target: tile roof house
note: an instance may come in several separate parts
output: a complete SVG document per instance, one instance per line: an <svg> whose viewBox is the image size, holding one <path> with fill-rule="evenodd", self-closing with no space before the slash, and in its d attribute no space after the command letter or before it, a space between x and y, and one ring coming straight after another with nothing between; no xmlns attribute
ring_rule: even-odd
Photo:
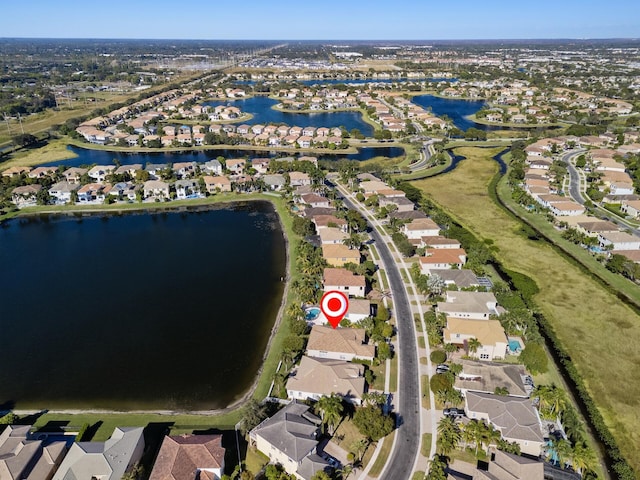
<svg viewBox="0 0 640 480"><path fill-rule="evenodd" d="M323 281L324 291L338 290L344 293L348 296L361 297L365 296L366 280L364 276L354 274L353 272L343 268L325 268L323 274Z"/></svg>
<svg viewBox="0 0 640 480"><path fill-rule="evenodd" d="M144 183L144 198L155 198L160 200L169 199L169 184L165 182L158 180L149 180Z"/></svg>
<svg viewBox="0 0 640 480"><path fill-rule="evenodd" d="M349 235L341 229L328 227L329 228L323 228L318 231L319 236L321 241L321 244L325 245L334 244L343 244L345 239L349 238Z"/></svg>
<svg viewBox="0 0 640 480"><path fill-rule="evenodd" d="M231 192L231 181L227 177L223 176L210 176L206 175L202 177L205 184L205 187L208 193L213 194L220 192Z"/></svg>
<svg viewBox="0 0 640 480"><path fill-rule="evenodd" d="M481 345L473 355L482 360L492 361L498 359L504 359L507 353L508 341L506 334L499 320L481 320L453 317L447 316L447 326L443 329L443 339L444 343L448 343L467 350L469 349L469 341L474 338L478 340Z"/></svg>
<svg viewBox="0 0 640 480"><path fill-rule="evenodd" d="M358 299L350 298L346 316L344 317L352 322L360 321L372 315L372 310L370 301L366 299Z"/></svg>
<svg viewBox="0 0 640 480"><path fill-rule="evenodd" d="M300 197L303 204L307 204L314 208L326 208L330 207L330 201L328 198L315 194L305 194Z"/></svg>
<svg viewBox="0 0 640 480"><path fill-rule="evenodd" d="M295 475L299 478L309 480L313 474L309 475L309 470L315 470L328 468L328 463L316 454L321 419L311 413L308 406L297 402L293 401L273 416L265 420L249 432L250 444L269 458L270 463L280 463L287 473Z"/></svg>
<svg viewBox="0 0 640 480"><path fill-rule="evenodd" d="M334 394L341 396L345 400L356 405L360 405L362 401L362 396L365 392L366 386L364 376L364 366L340 360L314 358L307 356L303 356L299 366L293 371L288 380L286 386L288 397L292 399L305 400L317 400L323 396Z"/></svg>
<svg viewBox="0 0 640 480"><path fill-rule="evenodd" d="M471 270L465 269L430 269L430 275L437 275L444 281L446 285L455 285L460 288L476 287L480 286L477 276Z"/></svg>
<svg viewBox="0 0 640 480"><path fill-rule="evenodd" d="M348 263L360 264L360 252L356 249L350 249L346 246L341 244L326 244L322 246L322 251L323 257L330 266L341 267Z"/></svg>
<svg viewBox="0 0 640 480"><path fill-rule="evenodd" d="M339 228L344 231L346 231L347 223L345 219L339 218L334 215L317 215L312 218L312 222L315 224L317 232L318 231L323 228Z"/></svg>
<svg viewBox="0 0 640 480"><path fill-rule="evenodd" d="M222 435L191 435L165 436L148 480L218 480L223 476L225 450L222 446Z"/></svg>
<svg viewBox="0 0 640 480"><path fill-rule="evenodd" d="M503 388L507 390L509 395L519 397L528 398L532 390L533 386L525 384L528 375L524 366L516 364L511 364L484 362L463 359L458 361L462 366L462 372L455 377L454 387L465 395L467 391L490 393L494 392L496 388Z"/></svg>
<svg viewBox="0 0 640 480"><path fill-rule="evenodd" d="M541 421L537 411L529 399L508 396L502 396L484 393L468 392L465 398L465 412L469 418L488 421L501 431L502 436L506 441L519 443L522 453L539 457L544 441L541 426Z"/></svg>
<svg viewBox="0 0 640 480"><path fill-rule="evenodd" d="M501 307L498 307L497 301L493 293L489 292L459 291L446 291L445 302L438 302L437 307L438 312L451 316L462 318L479 319L477 320L489 319L491 315L498 315L504 311Z"/></svg>
<svg viewBox="0 0 640 480"><path fill-rule="evenodd" d="M69 182L65 181L61 181L56 183L49 188L49 195L55 199L54 202L57 204L65 204L71 200L71 193L79 188L79 184L73 184Z"/></svg>
<svg viewBox="0 0 640 480"><path fill-rule="evenodd" d="M22 208L36 205L37 201L37 195L43 187L38 184L33 184L31 185L26 185L17 187L13 189L11 193L12 201L18 208Z"/></svg>
<svg viewBox="0 0 640 480"><path fill-rule="evenodd" d="M437 236L440 234L440 227L430 218L413 219L410 223L403 225L402 232L406 235L408 239L421 239L422 237Z"/></svg>
<svg viewBox="0 0 640 480"><path fill-rule="evenodd" d="M145 446L143 433L144 429L140 427L123 428L117 427L107 442L77 442L73 444L54 476L52 480L74 480L98 478L102 480L119 480L138 463L142 456Z"/></svg>
<svg viewBox="0 0 640 480"><path fill-rule="evenodd" d="M432 269L451 269L453 265L457 268L462 268L466 261L466 251L463 249L458 249L452 248L442 249L430 248L425 251L425 256L419 258L422 273L429 274Z"/></svg>
<svg viewBox="0 0 640 480"><path fill-rule="evenodd" d="M334 328L325 326L315 325L311 330L307 347L307 355L311 357L350 361L355 358L372 361L375 356L375 346L367 344L366 333L365 329L348 328Z"/></svg>
<svg viewBox="0 0 640 480"><path fill-rule="evenodd" d="M8 425L0 435L0 480L49 480L67 452L66 442L52 442L44 448L42 440L33 440L30 431L31 425Z"/></svg>
<svg viewBox="0 0 640 480"><path fill-rule="evenodd" d="M473 468L464 468L468 465L458 461L454 466L448 468L449 475L448 479L489 480L542 480L545 476L545 463L540 459L534 459L492 449L490 457L486 468L482 469L477 467ZM577 474L573 473L571 478L578 478Z"/></svg>

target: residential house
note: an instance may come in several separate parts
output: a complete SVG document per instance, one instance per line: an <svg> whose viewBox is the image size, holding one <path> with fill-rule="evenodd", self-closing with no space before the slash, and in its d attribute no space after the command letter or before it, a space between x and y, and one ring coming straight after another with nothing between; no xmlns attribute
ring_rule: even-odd
<svg viewBox="0 0 640 480"><path fill-rule="evenodd" d="M199 198L203 196L200 194L200 190L199 181L192 179L182 179L176 181L174 185L176 192L176 196L178 199L195 198Z"/></svg>
<svg viewBox="0 0 640 480"><path fill-rule="evenodd" d="M144 183L144 199L153 199L162 201L170 198L169 194L170 192L170 188L168 183L158 180L149 180Z"/></svg>
<svg viewBox="0 0 640 480"><path fill-rule="evenodd" d="M308 136L300 136L296 141L300 148L309 148L311 147L312 137Z"/></svg>
<svg viewBox="0 0 640 480"><path fill-rule="evenodd" d="M364 375L365 369L363 365L339 360L315 358L303 356L299 366L295 368L288 379L286 386L288 397L292 399L303 400L317 400L323 396L328 396L335 394L341 396L344 400L356 405L361 405L362 397L366 390Z"/></svg>
<svg viewBox="0 0 640 480"><path fill-rule="evenodd" d="M39 179L49 177L55 173L57 169L56 167L37 167L28 173L28 177L34 179Z"/></svg>
<svg viewBox="0 0 640 480"><path fill-rule="evenodd" d="M538 457L541 453L541 449L544 444L544 440L541 428L541 420L530 399L473 392L467 392L465 399L465 411L468 418L487 421L500 431L504 439L509 442L515 442L519 444L522 453Z"/></svg>
<svg viewBox="0 0 640 480"><path fill-rule="evenodd" d="M367 197L373 195L377 195L380 190L387 190L391 188L385 183L381 181L377 180L369 180L367 181L362 181L359 185L359 189L362 190L366 198Z"/></svg>
<svg viewBox="0 0 640 480"><path fill-rule="evenodd" d="M621 211L626 214L634 218L640 218L640 200L623 200L621 203Z"/></svg>
<svg viewBox="0 0 640 480"><path fill-rule="evenodd" d="M375 345L368 345L365 329L347 328L333 328L329 326L314 325L311 330L307 346L307 355L311 357L327 359L350 361L356 359L373 361L375 354Z"/></svg>
<svg viewBox="0 0 640 480"><path fill-rule="evenodd" d="M70 167L70 168L64 171L63 174L67 182L74 184L80 183L81 177L89 171L83 168L74 167Z"/></svg>
<svg viewBox="0 0 640 480"><path fill-rule="evenodd" d="M438 302L437 307L438 312L443 313L449 316L482 320L489 319L491 315L499 315L505 310L498 306L497 301L493 293L489 292L461 291L446 291L446 302Z"/></svg>
<svg viewBox="0 0 640 480"><path fill-rule="evenodd" d="M196 162L177 162L173 164L172 168L178 178L181 179L189 178L195 175L196 171L196 166L197 166Z"/></svg>
<svg viewBox="0 0 640 480"><path fill-rule="evenodd" d="M422 273L429 274L432 269L441 269L462 268L466 261L466 251L463 249L457 249L453 248L445 249L430 248L425 250L425 256L419 258Z"/></svg>
<svg viewBox="0 0 640 480"><path fill-rule="evenodd" d="M249 432L249 441L252 446L269 458L270 463L281 464L286 472L299 478L309 480L313 474L308 470L324 469L329 467L328 463L321 458L316 452L320 430L321 419L311 413L307 405L293 401L273 416L265 420Z"/></svg>
<svg viewBox="0 0 640 480"><path fill-rule="evenodd" d="M325 292L337 290L345 294L349 297L365 297L366 281L364 276L355 274L348 270L343 268L325 268L323 274L323 284ZM326 228L320 231L328 230Z"/></svg>
<svg viewBox="0 0 640 480"><path fill-rule="evenodd" d="M165 436L152 469L149 480L220 480L224 473L225 458L225 450L222 446L222 434L206 435L189 435L185 434L176 436Z"/></svg>
<svg viewBox="0 0 640 480"><path fill-rule="evenodd" d="M300 197L303 204L311 206L313 208L330 208L330 200L327 198L313 193L311 194L305 194Z"/></svg>
<svg viewBox="0 0 640 480"><path fill-rule="evenodd" d="M116 175L128 175L131 179L135 178L137 172L142 170L142 164L132 164L130 165L122 165L116 169L113 173Z"/></svg>
<svg viewBox="0 0 640 480"><path fill-rule="evenodd" d="M368 317L372 316L372 306L370 301L366 299L361 299L351 298L349 301L347 312L345 316L346 319L353 323L363 320Z"/></svg>
<svg viewBox="0 0 640 480"><path fill-rule="evenodd" d="M263 176L262 179L264 183L270 190L279 191L283 189L286 184L286 180L283 174L269 174Z"/></svg>
<svg viewBox="0 0 640 480"><path fill-rule="evenodd" d="M345 239L349 238L349 235L342 230L337 228L333 228L327 227L328 228L323 228L318 231L322 245L333 244L344 244Z"/></svg>
<svg viewBox="0 0 640 480"><path fill-rule="evenodd" d="M529 397L534 387L526 381L531 379L523 365L469 360L462 359L456 362L462 365L462 370L460 374L456 375L454 387L464 395L469 391L478 392L489 393L493 394L498 388L507 391L508 395L525 398Z"/></svg>
<svg viewBox="0 0 640 480"><path fill-rule="evenodd" d="M405 197L383 197L385 196L379 198L379 206L387 208L395 208L395 211L402 212L409 212L414 210L415 204L411 201Z"/></svg>
<svg viewBox="0 0 640 480"><path fill-rule="evenodd" d="M205 162L205 163L201 165L201 171L204 173L214 175L222 175L222 166L220 162L216 159Z"/></svg>
<svg viewBox="0 0 640 480"><path fill-rule="evenodd" d="M421 239L422 237L433 236L438 236L440 233L440 228L431 218L414 219L409 223L403 225L401 231L406 235L408 239Z"/></svg>
<svg viewBox="0 0 640 480"><path fill-rule="evenodd" d="M477 277L470 269L430 269L430 276L437 275L444 281L446 286L453 285L462 288L479 287L480 285Z"/></svg>
<svg viewBox="0 0 640 480"><path fill-rule="evenodd" d="M92 204L99 203L103 203L105 199L104 188L105 190L105 185L98 183L91 183L84 185L77 190L78 203L82 204L87 203Z"/></svg>
<svg viewBox="0 0 640 480"><path fill-rule="evenodd" d="M640 237L624 232L605 232L597 234L599 243L602 248L610 248L614 251L619 250L640 250Z"/></svg>
<svg viewBox="0 0 640 480"><path fill-rule="evenodd" d="M49 188L49 194L54 200L54 204L65 204L71 201L72 192L78 189L80 185L74 184L66 181L62 181L54 184Z"/></svg>
<svg viewBox="0 0 640 480"><path fill-rule="evenodd" d="M572 200L570 200L563 202L554 202L549 205L549 209L553 215L558 216L575 216L582 215L585 211L585 207L582 205Z"/></svg>
<svg viewBox="0 0 640 480"><path fill-rule="evenodd" d="M118 198L119 200L134 201L137 199L137 192L142 189L141 185L134 184L130 182L118 182L112 186L109 194L114 196Z"/></svg>
<svg viewBox="0 0 640 480"><path fill-rule="evenodd" d="M535 459L508 453L492 448L490 456L486 468L481 468L477 466L470 468L464 468L468 465L458 461L454 467L450 466L447 470L449 479L486 480L540 480L547 477L546 473L545 464L541 459ZM577 474L571 472L571 478L579 478Z"/></svg>
<svg viewBox="0 0 640 480"><path fill-rule="evenodd" d="M482 360L491 361L497 359L504 359L507 354L508 342L506 334L499 320L480 320L447 316L447 324L443 331L443 337L444 343L451 344L465 350L470 354ZM481 343L476 352L469 352L469 341L475 338Z"/></svg>
<svg viewBox="0 0 640 480"><path fill-rule="evenodd" d="M6 169L2 172L2 176L5 177L11 178L15 176L20 176L20 175L29 173L32 169L30 167L20 166L13 166L15 167L10 167Z"/></svg>
<svg viewBox="0 0 640 480"><path fill-rule="evenodd" d="M345 219L339 218L332 215L317 215L312 218L312 221L315 225L318 232L324 228L338 228L343 231L346 231L347 227L347 223Z"/></svg>
<svg viewBox="0 0 640 480"><path fill-rule="evenodd" d="M223 176L209 176L207 175L202 177L204 181L206 189L209 194L213 194L221 192L231 192L231 181L227 177Z"/></svg>
<svg viewBox="0 0 640 480"><path fill-rule="evenodd" d="M244 171L246 164L246 159L230 159L225 161L225 168L233 174L240 174L244 173Z"/></svg>
<svg viewBox="0 0 640 480"><path fill-rule="evenodd" d="M135 466L141 459L144 449L144 427L126 428L116 427L110 439L105 442L79 442L73 443L69 451L51 480L87 479L119 480Z"/></svg>
<svg viewBox="0 0 640 480"><path fill-rule="evenodd" d="M322 246L323 257L329 265L336 267L341 267L348 263L360 264L360 252L356 249L350 249L346 246L342 244L327 244Z"/></svg>
<svg viewBox="0 0 640 480"><path fill-rule="evenodd" d="M251 160L251 165L257 173L262 174L266 174L268 171L271 160L270 158L255 158Z"/></svg>
<svg viewBox="0 0 640 480"><path fill-rule="evenodd" d="M588 222L577 222L576 228L579 232L592 237L597 237L601 233L611 232L615 232L619 231L619 227L612 222L603 220L595 219L595 218Z"/></svg>
<svg viewBox="0 0 640 480"><path fill-rule="evenodd" d="M145 169L149 174L150 179L155 180L160 179L163 171L169 168L169 164L147 164Z"/></svg>
<svg viewBox="0 0 640 480"><path fill-rule="evenodd" d="M30 432L32 425L7 425L0 435L0 480L50 480L54 472L61 462L67 450L66 443L62 441L56 441L44 446L41 440L34 439Z"/></svg>
<svg viewBox="0 0 640 480"><path fill-rule="evenodd" d="M19 208L23 208L31 206L35 206L37 203L37 197L38 193L42 190L42 186L38 184L33 184L31 185L26 185L17 187L13 189L11 193L12 197L12 202Z"/></svg>
<svg viewBox="0 0 640 480"><path fill-rule="evenodd" d="M461 245L459 241L455 239L438 235L436 236L430 236L422 237L419 246L421 247L435 249L460 249Z"/></svg>
<svg viewBox="0 0 640 480"><path fill-rule="evenodd" d="M292 187L305 186L311 185L311 180L308 174L302 172L294 171L289 173L290 184Z"/></svg>

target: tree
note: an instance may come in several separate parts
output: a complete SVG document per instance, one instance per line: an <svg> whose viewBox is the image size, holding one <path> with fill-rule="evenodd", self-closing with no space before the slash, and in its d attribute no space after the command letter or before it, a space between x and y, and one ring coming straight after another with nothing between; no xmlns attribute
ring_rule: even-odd
<svg viewBox="0 0 640 480"><path fill-rule="evenodd" d="M552 420L559 416L567 407L568 403L565 391L553 384L551 385L538 385L534 390L532 397L538 399L539 410L542 417L546 419Z"/></svg>
<svg viewBox="0 0 640 480"><path fill-rule="evenodd" d="M19 418L17 415L12 412L10 412L5 415L1 417L0 418L0 425L11 425L15 423L16 423Z"/></svg>
<svg viewBox="0 0 640 480"><path fill-rule="evenodd" d="M471 338L467 343L467 347L469 352L472 357L474 357L478 350L478 349L482 347L482 345L480 341L476 338Z"/></svg>
<svg viewBox="0 0 640 480"><path fill-rule="evenodd" d="M315 406L316 411L319 412L324 426L328 427L327 431L331 436L333 433L335 428L342 418L342 413L344 408L342 402L342 398L335 394L328 396L324 396L319 399Z"/></svg>
<svg viewBox="0 0 640 480"><path fill-rule="evenodd" d="M537 343L529 342L519 356L520 360L532 374L544 373L548 370L548 358L543 346Z"/></svg>
<svg viewBox="0 0 640 480"><path fill-rule="evenodd" d="M434 273L428 277L427 284L427 288L429 293L429 297L436 297L441 296L446 287L446 285L444 281L439 275Z"/></svg>
<svg viewBox="0 0 640 480"><path fill-rule="evenodd" d="M353 422L361 434L372 441L376 441L392 432L394 428L394 422L392 418L383 414L382 409L376 405L368 405L357 408L353 418Z"/></svg>
<svg viewBox="0 0 640 480"><path fill-rule="evenodd" d="M440 455L436 455L431 461L429 471L427 477L428 480L446 480L448 477L446 472L447 464L446 457Z"/></svg>
<svg viewBox="0 0 640 480"><path fill-rule="evenodd" d="M245 435L251 430L261 423L267 416L266 407L253 398L252 398L247 401L242 409L242 414L241 432Z"/></svg>
<svg viewBox="0 0 640 480"><path fill-rule="evenodd" d="M311 478L311 480L332 480L330 475L327 472L323 471L317 471Z"/></svg>
<svg viewBox="0 0 640 480"><path fill-rule="evenodd" d="M597 465L597 459L594 451L583 442L577 442L573 447L570 456L573 467L578 473L582 473L586 471L594 471Z"/></svg>
<svg viewBox="0 0 640 480"><path fill-rule="evenodd" d="M456 421L450 417L445 417L440 420L437 428L438 434L436 443L437 445L437 451L439 454L447 456L455 449L462 438L462 433Z"/></svg>

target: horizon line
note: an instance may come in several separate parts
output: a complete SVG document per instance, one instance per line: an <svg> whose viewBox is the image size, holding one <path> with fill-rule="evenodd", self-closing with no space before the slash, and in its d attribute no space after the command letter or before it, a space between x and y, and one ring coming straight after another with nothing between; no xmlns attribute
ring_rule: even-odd
<svg viewBox="0 0 640 480"><path fill-rule="evenodd" d="M265 39L255 38L251 39L229 38L170 38L148 37L68 37L6 36L8 37L0 36L0 40L152 40L175 41L220 41L265 42L295 42L299 41L308 42L420 42L455 42L488 41L494 42L499 41L595 41L639 41L640 37L541 37L537 38L533 37L475 38L444 38L434 39L419 38L407 39L386 39L364 38L351 39L329 38L314 38L304 39L300 38L288 39Z"/></svg>

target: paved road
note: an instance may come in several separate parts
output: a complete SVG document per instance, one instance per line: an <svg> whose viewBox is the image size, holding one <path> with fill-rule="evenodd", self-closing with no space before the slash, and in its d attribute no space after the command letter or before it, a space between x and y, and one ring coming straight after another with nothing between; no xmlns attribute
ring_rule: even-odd
<svg viewBox="0 0 640 480"><path fill-rule="evenodd" d="M419 367L417 360L416 340L412 312L401 275L388 247L371 223L371 234L381 258L391 289L398 336L398 348L396 352L399 361L398 370L398 393L396 407L396 413L400 421L400 425L396 432L396 438L393 449L380 478L391 478L395 480L407 480L411 479L413 467L418 454L421 442L420 416ZM351 209L358 210L351 200L343 196L344 205Z"/></svg>
<svg viewBox="0 0 640 480"><path fill-rule="evenodd" d="M562 160L566 163L569 174L569 193L572 199L581 204L585 203L587 199L583 193L585 187L579 171L573 164L571 160L576 157L587 151L585 150L575 150L562 155ZM640 236L640 229L626 220L619 217L595 203L594 208L601 216L605 217L622 229L629 229L635 235Z"/></svg>

